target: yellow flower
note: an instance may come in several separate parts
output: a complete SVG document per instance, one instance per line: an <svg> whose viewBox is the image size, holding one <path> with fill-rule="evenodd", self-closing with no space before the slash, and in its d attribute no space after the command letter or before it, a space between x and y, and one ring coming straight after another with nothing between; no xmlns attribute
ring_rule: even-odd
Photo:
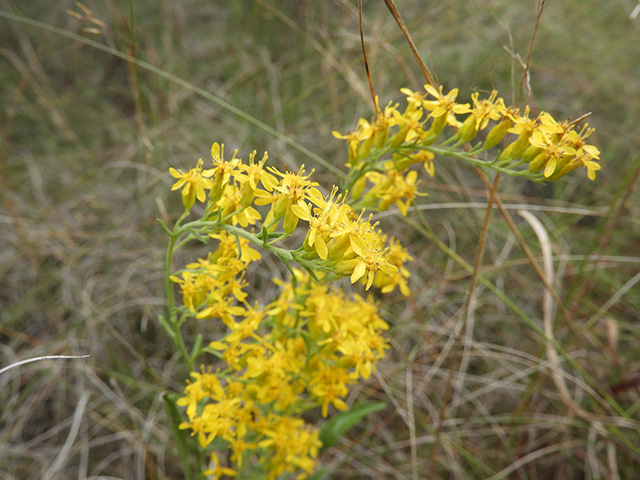
<svg viewBox="0 0 640 480"><path fill-rule="evenodd" d="M232 344L237 343L249 337L251 337L258 328L265 315L265 313L259 309L257 305L254 306L247 309L244 314L244 320L230 324L230 326L232 333L226 337L225 342Z"/></svg>
<svg viewBox="0 0 640 480"><path fill-rule="evenodd" d="M321 443L318 438L318 432L310 428L302 419L285 416L271 415L270 422L264 433L267 438L258 444L263 448L269 448L272 452L272 456L267 463L269 480L274 479L286 471L291 472L300 469L304 470L309 475L312 471L315 464L314 460L317 456Z"/></svg>
<svg viewBox="0 0 640 480"><path fill-rule="evenodd" d="M183 296L183 303L191 312L195 312L195 307L199 306L204 300L206 293L201 287L203 286L198 281L198 276L190 272L182 272L182 279L174 275L169 276L170 280L180 285Z"/></svg>
<svg viewBox="0 0 640 480"><path fill-rule="evenodd" d="M367 380L376 369L375 365L378 359L384 357L384 348L389 348L380 336L368 329L363 329L358 336L349 336L337 346L337 349L348 359L352 362L355 367L357 375Z"/></svg>
<svg viewBox="0 0 640 480"><path fill-rule="evenodd" d="M196 167L185 173L181 170L177 170L172 167L169 170L170 174L179 180L171 187L172 191L183 187L182 194L183 203L186 209L190 209L195 202L196 197L200 202L204 202L206 198L205 193L205 189L211 189L214 183L208 177L212 177L214 170L203 170L203 161L199 159Z"/></svg>
<svg viewBox="0 0 640 480"><path fill-rule="evenodd" d="M455 102L458 94L458 88L453 89L447 94L443 96L443 88L441 85L438 89L426 83L425 89L431 96L435 97L435 100L424 100L422 104L425 109L431 111L430 116L434 118L442 118L446 119L446 123L452 126L458 126L458 122L455 117L455 114L465 114L471 111L469 104L459 104Z"/></svg>
<svg viewBox="0 0 640 480"><path fill-rule="evenodd" d="M383 272L379 272L375 277L374 282L374 286L380 289L382 293L389 293L398 287L403 295L408 296L410 293L409 287L406 280L410 277L410 273L403 265L413 259L399 242L395 238L391 238L389 245L387 256L389 263L396 266L398 270L395 274L389 275Z"/></svg>
<svg viewBox="0 0 640 480"><path fill-rule="evenodd" d="M240 260L247 264L253 261L259 260L262 258L260 253L256 250L252 248L249 241L240 237L235 237L231 234L225 231L209 234L210 237L219 240L219 246L209 259L209 262L224 263L217 260L221 258L237 258L238 254L238 242L242 255Z"/></svg>
<svg viewBox="0 0 640 480"><path fill-rule="evenodd" d="M369 193L369 199L376 197L379 199L377 206L378 211L385 211L392 205L396 203L401 213L406 217L409 207L416 196L422 196L426 195L417 191L417 187L420 182L417 178L417 171L409 171L405 178L399 171L390 169L384 173L374 172L367 173L367 179L371 181L375 186Z"/></svg>
<svg viewBox="0 0 640 480"><path fill-rule="evenodd" d="M494 120L495 121L501 119L506 110L505 104L503 99L497 96L498 92L493 90L488 99L479 100L479 93L476 92L471 95L474 106L473 109L473 114L476 119L476 130L483 130L487 127L490 120Z"/></svg>
<svg viewBox="0 0 640 480"><path fill-rule="evenodd" d="M211 463L216 466L214 468L210 468L204 471L204 475L213 475L214 480L219 480L223 476L236 476L237 472L230 468L222 467L218 458L215 452L210 453Z"/></svg>
<svg viewBox="0 0 640 480"><path fill-rule="evenodd" d="M565 131L566 125L559 123L554 119L552 115L547 112L542 112L539 116L539 121L540 125L539 129L545 133L549 137L553 138L557 135L562 135ZM557 137L555 140L557 141Z"/></svg>
<svg viewBox="0 0 640 480"><path fill-rule="evenodd" d="M348 164L354 166L357 164L359 159L367 158L374 138L374 128L366 120L361 118L359 120L355 131L345 135L341 134L337 131L333 131L332 134L335 138L347 140L349 145L348 150Z"/></svg>
<svg viewBox="0 0 640 480"><path fill-rule="evenodd" d="M425 122L421 120L423 113L422 109L418 109L408 114L406 113L403 115L396 111L395 116L396 124L401 127L400 131L393 136L388 142L388 144L391 148L401 146L403 142L415 142L422 135L422 126Z"/></svg>
<svg viewBox="0 0 640 480"><path fill-rule="evenodd" d="M498 158L499 162L507 163L521 157L530 145L529 143L529 139L538 126L538 119L529 119L529 107L527 106L523 115L521 116L517 116L514 120L514 125L507 132L518 135L518 138L507 146L503 151Z"/></svg>
<svg viewBox="0 0 640 480"><path fill-rule="evenodd" d="M539 172L544 166L544 174L545 178L550 177L555 172L557 164L561 160L563 156L573 156L577 152L567 144L561 143L557 143L550 135L548 130L539 130L534 132L529 141L533 146L542 150L529 164L530 171L535 172Z"/></svg>
<svg viewBox="0 0 640 480"><path fill-rule="evenodd" d="M256 190L258 187L258 182L261 182L267 191L272 191L278 182L276 178L265 170L264 166L268 157L267 151L264 154L262 159L258 164L254 163L257 152L253 151L249 157L249 165L242 164L238 167L241 173L236 175L236 178L242 182L248 182L252 190Z"/></svg>
<svg viewBox="0 0 640 480"><path fill-rule="evenodd" d="M274 221L284 217L283 224L283 230L289 235L296 227L299 219L291 209L292 205L296 205L306 198L308 190L319 185L309 179L315 170L313 170L306 176L303 164L298 173L288 172L284 174L272 167L267 168L269 171L278 176L282 177L280 184L273 189L281 194L278 199L272 206L273 215L268 215L267 218L272 217Z"/></svg>
<svg viewBox="0 0 640 480"><path fill-rule="evenodd" d="M331 230L331 225L327 223L327 218L321 213L317 216L312 213L313 206L303 201L295 205L291 206L291 210L298 218L309 222L309 229L305 241L305 246L313 247L321 259L327 259L328 251L327 245L323 237Z"/></svg>
<svg viewBox="0 0 640 480"><path fill-rule="evenodd" d="M588 171L587 175L590 180L595 180L596 174L595 172L601 169L601 166L597 162L590 160L587 155L580 155L579 159L582 165L586 167Z"/></svg>
<svg viewBox="0 0 640 480"><path fill-rule="evenodd" d="M305 247L313 247L321 259L326 260L328 256L328 251L327 242L334 231L340 220L346 220L346 210L350 211L350 207L344 204L340 203L340 196L337 195L338 188L334 186L329 196L326 198L315 188L310 189L308 193L308 197L317 207L314 214L312 214L313 206L303 201L291 207L291 209L296 216L301 219L309 222L309 230L305 240Z"/></svg>
<svg viewBox="0 0 640 480"><path fill-rule="evenodd" d="M469 117L464 122L460 127L455 137L462 143L472 140L477 134L481 130L487 127L490 120L497 120L501 118L505 108L503 99L497 97L497 91L493 90L488 99L479 100L479 93L475 91L472 95L472 99L474 106Z"/></svg>
<svg viewBox="0 0 640 480"><path fill-rule="evenodd" d="M351 284L366 276L366 290L368 290L373 282L374 276L377 271L382 271L387 274L391 275L397 272L398 268L388 262L384 255L385 252L360 239L353 239L351 245L354 251L358 255L359 260L355 267L351 276Z"/></svg>
<svg viewBox="0 0 640 480"><path fill-rule="evenodd" d="M394 104L390 101L382 112L380 111L377 96L376 98L376 105L377 117L373 127L375 136L373 144L374 143L375 148L382 148L387 142L389 132L389 128L396 125L396 116L398 104Z"/></svg>
<svg viewBox="0 0 640 480"><path fill-rule="evenodd" d="M255 225L256 221L262 219L260 214L253 206L243 204L243 192L234 184L227 187L218 202L221 212L221 216L224 218L231 216L231 224L235 225L239 224L245 228L249 225Z"/></svg>
<svg viewBox="0 0 640 480"><path fill-rule="evenodd" d="M519 110L514 107L508 107L503 110L501 121L491 129L486 138L483 147L486 150L498 144L507 133L515 121L520 117L518 116Z"/></svg>
<svg viewBox="0 0 640 480"><path fill-rule="evenodd" d="M322 415L325 419L328 414L328 407L331 403L337 410L347 410L348 406L340 397L346 397L349 391L347 384L353 383L353 379L344 368L338 367L330 367L320 363L317 369L312 376L310 384L312 385L311 392L320 402Z"/></svg>
<svg viewBox="0 0 640 480"><path fill-rule="evenodd" d="M249 157L249 165L243 164L239 166L240 173L235 173L235 178L242 186L242 192L241 205L245 207L249 206L252 202L256 194L258 187L258 183L261 182L264 188L270 192L278 183L276 178L264 169L264 165L269 155L265 152L261 161L257 165L254 161L257 152L253 151Z"/></svg>
<svg viewBox="0 0 640 480"><path fill-rule="evenodd" d="M220 318L226 324L230 324L234 321L233 316L242 316L245 312L244 308L237 306L232 306L232 300L229 298L220 299L220 294L212 291L211 298L208 302L210 306L204 309L196 315L198 319Z"/></svg>
<svg viewBox="0 0 640 480"><path fill-rule="evenodd" d="M425 94L418 92L414 92L407 88L401 88L400 90L406 97L407 104L407 108L405 111L405 115L411 114L412 112L421 107L424 100Z"/></svg>
<svg viewBox="0 0 640 480"><path fill-rule="evenodd" d="M224 144L220 145L217 142L212 145L211 151L212 161L214 166L213 171L215 174L210 196L215 203L220 199L230 178L236 171L242 163L240 159L236 158L237 150L235 150L232 158L229 162L224 160Z"/></svg>
<svg viewBox="0 0 640 480"><path fill-rule="evenodd" d="M587 175L590 180L595 180L596 174L601 168L600 164L593 160L599 158L594 156L582 147L576 154L561 170L555 172L549 179L551 181L559 179L582 165L587 168ZM600 152L594 147L593 147L597 152L598 156Z"/></svg>

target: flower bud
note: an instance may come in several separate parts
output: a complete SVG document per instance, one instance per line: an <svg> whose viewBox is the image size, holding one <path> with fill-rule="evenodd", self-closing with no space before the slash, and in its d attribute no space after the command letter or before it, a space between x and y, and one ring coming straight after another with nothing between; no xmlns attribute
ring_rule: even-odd
<svg viewBox="0 0 640 480"><path fill-rule="evenodd" d="M504 117L501 122L493 127L488 134L483 145L483 149L486 150L495 146L499 143L506 134L508 129L512 126L513 122L510 118Z"/></svg>
<svg viewBox="0 0 640 480"><path fill-rule="evenodd" d="M475 113L472 112L470 116L466 119L458 131L457 136L461 143L465 143L471 140L476 136L477 132L477 123Z"/></svg>
<svg viewBox="0 0 640 480"><path fill-rule="evenodd" d="M541 171L545 166L549 158L548 154L540 153L533 160L529 162L529 170L533 173L537 173Z"/></svg>

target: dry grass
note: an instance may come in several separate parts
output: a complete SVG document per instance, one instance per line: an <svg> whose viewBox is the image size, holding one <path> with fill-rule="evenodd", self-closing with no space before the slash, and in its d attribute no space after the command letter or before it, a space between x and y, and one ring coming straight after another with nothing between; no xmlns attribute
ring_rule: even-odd
<svg viewBox="0 0 640 480"><path fill-rule="evenodd" d="M275 166L314 166L324 184L333 182L336 174L301 151L306 148L341 169L345 148L329 132L350 130L360 116L371 116L353 1L136 2L134 44L127 2L86 2L103 27L71 2L0 2L0 117L0 367L36 356L90 354L88 360L42 360L0 374L0 479L181 478L160 393L180 390L185 373L155 317L164 309L161 291L163 236L154 219L180 211L179 200L169 194L168 166L189 167L215 140L247 152L268 149ZM544 301L545 287L504 216L495 206L485 226L487 190L473 169L450 161L437 163L435 179L423 178L422 189L430 193L406 220L396 213L379 217L384 226L402 233L414 259L410 298L380 299L392 328L393 350L374 380L353 390L349 402L383 399L389 407L360 425L321 459L329 478L445 478L632 479L640 461L638 377L640 373L639 200L634 189L640 169L640 79L635 68L640 54L640 18L629 19L635 2L582 2L559 0L546 4L532 55L529 103L563 117L590 112L605 165L595 183L580 175L546 186L502 178L498 195L537 263L551 262L553 275L545 274L558 298ZM443 85L460 88L466 98L472 90L498 88L505 97L516 96L522 70L515 55L525 56L536 19L534 2L470 1L426 2L397 1L415 40ZM419 87L422 82L404 40L382 3L365 2L365 28L375 90L382 100L399 99L400 86ZM63 33L85 37L156 66L161 73L133 67L126 61ZM272 265L254 271L254 295L268 297ZM478 241L484 237L486 248L474 275ZM529 223L516 210L532 212L542 223ZM550 236L548 245L540 247L541 230ZM99 35L81 31L86 27L103 29ZM228 110L227 104L246 113L244 118Z"/></svg>

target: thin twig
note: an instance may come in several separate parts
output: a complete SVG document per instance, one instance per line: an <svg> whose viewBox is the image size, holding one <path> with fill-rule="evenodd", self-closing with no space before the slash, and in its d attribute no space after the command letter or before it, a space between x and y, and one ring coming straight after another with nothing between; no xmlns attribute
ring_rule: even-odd
<svg viewBox="0 0 640 480"><path fill-rule="evenodd" d="M392 0L384 0L387 7L391 13L405 37L411 49L415 59L427 83L437 88L438 86L430 71L421 57L402 18L397 8Z"/></svg>
<svg viewBox="0 0 640 480"><path fill-rule="evenodd" d="M469 292L467 296L464 311L464 319L462 327L456 337L454 346L452 350L452 364L449 369L449 373L446 386L445 394L442 401L442 405L440 410L438 426L436 431L434 445L431 451L430 468L430 473L429 478L435 478L435 471L437 456L437 449L444 425L445 412L453 393L453 378L458 367L458 361L461 341L467 330L467 325L469 320L470 308L479 272L484 250L491 212L496 196L499 184L500 174L497 173L492 186L489 190L489 198L486 209L482 229L478 241L470 283Z"/></svg>
<svg viewBox="0 0 640 480"><path fill-rule="evenodd" d="M527 82L528 92L525 98L531 93L530 84L530 65L534 44L545 4L545 0L541 0L538 5L538 9L533 33L529 43L526 57L523 63L523 72L517 97L516 104L520 101L522 96L524 83Z"/></svg>
<svg viewBox="0 0 640 480"><path fill-rule="evenodd" d="M369 67L368 60L364 38L363 27L362 0L358 0L359 25L361 44L366 74L372 99L376 113L378 114L380 113L373 86Z"/></svg>

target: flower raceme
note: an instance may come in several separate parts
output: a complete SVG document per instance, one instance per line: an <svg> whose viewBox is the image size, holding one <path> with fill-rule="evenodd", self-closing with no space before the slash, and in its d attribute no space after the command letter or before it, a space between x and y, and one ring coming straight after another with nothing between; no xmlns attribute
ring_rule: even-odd
<svg viewBox="0 0 640 480"><path fill-rule="evenodd" d="M444 94L443 87L425 86L425 92L415 92L405 88L400 90L406 96L407 106L403 113L392 102L371 121L360 119L356 131L345 135L333 131L334 136L348 141L350 173L345 186L358 206L386 211L394 202L404 216L417 193L415 178L409 169L413 164L422 163L431 177L434 171L433 159L435 155L456 157L483 168L494 169L507 174L539 180L555 181L581 166L587 167L588 178L594 181L600 153L595 146L586 144L586 139L595 131L586 125L579 131L574 129L576 122L557 122L548 112L541 112L536 118L529 118L530 110L527 106L522 114L517 107L507 105L494 89L486 99L476 92L471 95L471 103L457 103L458 88ZM502 144L502 149L495 160L483 160L476 156ZM453 134L436 145L447 126L453 129ZM368 184L372 185L367 194L363 194ZM459 149L464 144L470 145L469 149ZM528 164L528 169L521 169L522 164Z"/></svg>
<svg viewBox="0 0 640 480"><path fill-rule="evenodd" d="M231 161L224 160L224 147L215 143L212 148L214 169L203 170L203 161L199 160L195 168L186 173L172 168L170 172L178 180L171 189L183 188L183 202L187 210L191 209L196 200L206 203L205 220L217 220L220 226L256 227L262 221L262 228L273 234L281 223L284 232L279 239L289 237L301 219L308 224L304 244L291 255L312 263L304 264L338 276L349 276L353 284L364 277L367 290L372 285L376 274L394 275L400 266L387 262L388 251L379 240L383 236L376 226L363 220L345 200L345 194L339 194L336 186L326 197L318 189L318 183L311 180L312 172L306 173L303 165L297 173L291 172L282 173L273 167L265 167L267 153L259 163L254 162L256 152L251 153L248 166L238 158L236 150ZM203 293L202 288L206 291L220 290L219 285L206 289L218 275L208 270L228 271L228 265L211 267L204 265L200 273L192 271L183 272L182 278L172 276L173 281L180 284L183 294L184 305L192 309L211 293ZM415 172L409 172L407 177L393 180L393 189L388 191L385 202L390 203L397 202L405 214L409 203L402 199L407 195L412 198L417 194ZM265 243L252 234L237 245L240 253L247 248L249 238L260 244ZM263 219L258 209L265 205L271 206ZM386 285L378 281L375 285L383 289ZM403 293L407 295L407 288L402 288Z"/></svg>

